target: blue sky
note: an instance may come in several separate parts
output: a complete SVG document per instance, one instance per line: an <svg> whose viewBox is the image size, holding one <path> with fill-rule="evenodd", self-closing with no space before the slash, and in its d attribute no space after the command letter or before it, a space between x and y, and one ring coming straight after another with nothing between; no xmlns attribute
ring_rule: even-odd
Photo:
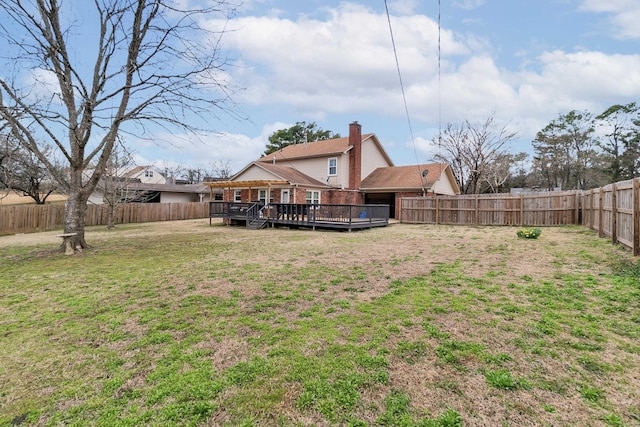
<svg viewBox="0 0 640 427"><path fill-rule="evenodd" d="M426 162L437 148L430 142L438 133L439 123L482 122L493 115L497 122L520 135L511 147L511 152L530 151L535 134L560 114L585 109L596 115L611 105L640 101L640 1L632 0L441 0L441 75L438 79L437 20L438 0L387 0L414 138L412 139L402 98L383 0L245 0L238 14L233 18L223 39L223 48L233 61L227 79L243 89L233 98L249 121L220 116L207 123L214 132L199 138L171 133L158 134L158 141L171 141L170 145L133 141L138 164L176 164L205 168L215 160L229 161L235 172L263 153L269 135L276 130L288 127L297 121L316 122L320 127L346 136L349 123L357 119L365 133L375 133L397 166Z"/></svg>
<svg viewBox="0 0 640 427"><path fill-rule="evenodd" d="M640 3L635 0L542 0L538 1L482 0L441 1L441 76L438 80L437 25L438 1L388 0L388 4L413 132L412 139L403 103L385 10L384 1L248 0L230 26L237 30L225 36L224 45L238 65L230 70L234 83L247 88L235 98L250 121L223 120L214 126L224 134L206 138L207 143L180 144L180 153L161 150L138 153L148 162L168 160L191 164L211 156L230 161L235 171L261 154L270 133L299 121L315 122L322 128L346 135L349 123L357 119L366 133L375 132L395 163L401 165L427 161L435 149L431 141L438 133L439 123L482 122L493 114L498 122L520 135L510 150L531 152L531 140L548 122L573 109L586 109L596 114L613 104L640 100Z"/></svg>

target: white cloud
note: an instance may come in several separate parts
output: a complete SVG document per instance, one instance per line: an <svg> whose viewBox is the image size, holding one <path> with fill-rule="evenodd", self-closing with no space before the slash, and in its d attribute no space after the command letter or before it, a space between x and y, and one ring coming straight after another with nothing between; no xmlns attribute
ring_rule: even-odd
<svg viewBox="0 0 640 427"><path fill-rule="evenodd" d="M483 5L484 4L486 0L454 0L452 4L457 7L467 10L472 10L477 8Z"/></svg>
<svg viewBox="0 0 640 427"><path fill-rule="evenodd" d="M510 129L530 138L559 114L575 109L587 109L596 114L613 103L625 103L637 99L640 94L640 55L618 55L586 50L579 52L552 51L528 59L521 69L498 67L494 49L483 35L457 33L448 28L442 28L441 80L438 79L437 22L426 15L391 16L398 57L411 118L415 128L431 128L439 121L456 123L463 119L482 121L494 114L499 123L508 123ZM250 16L238 18L233 24L238 30L225 35L225 46L238 52L241 60L233 78L246 83L247 90L240 102L248 106L299 113L300 119L320 121L341 114L374 114L382 117L404 119L404 108L386 15L361 5L342 3L338 8L324 10L325 15L301 16L294 20L271 16ZM622 11L622 0L616 0L606 13ZM466 1L458 6L479 7L483 1ZM410 10L414 3L410 0L393 4ZM584 7L597 5L594 0L583 2Z"/></svg>
<svg viewBox="0 0 640 427"><path fill-rule="evenodd" d="M636 0L583 0L579 9L583 11L609 14L608 20L615 31L614 37L625 39L640 39L640 3Z"/></svg>
<svg viewBox="0 0 640 427"><path fill-rule="evenodd" d="M194 135L158 133L154 135L152 140L131 141L135 151L148 153L152 152L154 157L137 155L135 160L139 164L161 164L170 158L178 165L207 168L215 161L229 162L233 173L237 172L250 162L256 160L265 150L269 135L277 130L290 127L292 124L277 122L263 126L260 133L257 137L250 137L242 134L224 133L218 133L203 135Z"/></svg>
<svg viewBox="0 0 640 427"><path fill-rule="evenodd" d="M397 0L389 3L389 10L397 14L406 15L413 14L419 4L419 0Z"/></svg>
<svg viewBox="0 0 640 427"><path fill-rule="evenodd" d="M363 6L343 2L337 9L328 10L326 20L300 18L296 21L269 16L240 18L232 24L240 30L225 35L225 46L238 50L240 57L237 79L245 81L248 89L240 101L250 105L274 104L290 105L312 117L323 117L327 114L351 111L397 111L401 106L398 77L386 15L374 12ZM391 16L391 18L403 80L408 85L434 79L437 74L437 48L438 28L435 20L423 15ZM443 29L441 33L442 51L451 60L469 54L467 46L451 31ZM371 102L384 99L391 102ZM404 2L407 8L412 2Z"/></svg>
<svg viewBox="0 0 640 427"><path fill-rule="evenodd" d="M60 88L58 80L55 73L39 68L33 68L25 73L22 77L23 87L28 88L29 92L25 94L32 100L41 99L52 99L62 105L62 101L60 98Z"/></svg>

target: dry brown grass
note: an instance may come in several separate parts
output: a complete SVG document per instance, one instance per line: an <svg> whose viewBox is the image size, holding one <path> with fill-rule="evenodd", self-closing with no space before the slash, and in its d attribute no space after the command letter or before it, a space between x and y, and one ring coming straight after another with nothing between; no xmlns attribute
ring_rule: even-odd
<svg viewBox="0 0 640 427"><path fill-rule="evenodd" d="M11 192L11 193L0 192L0 206L7 205L32 204L36 203L32 198L24 195ZM47 197L46 203L61 203L66 201L67 196L55 194L51 194L51 195Z"/></svg>
<svg viewBox="0 0 640 427"><path fill-rule="evenodd" d="M123 384L103 404L118 407L118 398L136 389L144 395L129 403L144 406L145 396L152 395L160 380L148 378L165 363L170 344L142 344L162 321L170 343L185 344L184 355L200 354L219 376L258 358L271 366L271 372L255 381L227 387L212 400L217 407L201 425L236 425L251 419L254 425L341 425L354 418L374 426L379 422L386 397L399 390L410 396L412 421L431 418L451 407L462 416L465 426L506 425L635 425L640 418L640 361L638 300L617 305L634 287L633 279L615 279L615 263L632 257L580 227L545 228L539 240L518 240L512 227L464 227L401 225L355 233L316 232L286 229L257 231L209 225L207 219L119 227L111 232L98 227L87 230L87 240L96 248L74 258L52 255L50 261L76 268L88 268L77 283L63 273L57 273L72 286L89 282L111 263L122 263L111 275L131 269L124 288L113 288L114 297L100 296L107 307L118 301L116 329L126 337L112 342L105 339L113 330L101 323L98 331L73 342L82 350L68 367L72 378L77 364L89 364L91 354L115 354L124 359ZM336 419L330 420L320 407L300 408L300 398L319 375L313 366L334 363L331 348L365 348L371 354L385 357L387 381L358 387L359 403L355 408L342 408ZM54 413L67 413L90 399L98 399L104 380L90 377L94 391L83 399L65 398L49 385L38 388L39 375L49 370L60 376L60 359L54 354L51 360L38 361L35 372L12 385L36 390L56 407L42 412L39 423L54 422ZM42 248L60 243L54 232L0 237L0 247ZM500 368L528 381L528 387L502 389L489 385L484 372ZM291 366L309 361L309 379L287 380ZM454 350L455 362L444 360L439 349L468 345L471 350ZM604 398L590 401L580 394L585 387L602 390ZM408 357L401 349L404 344L424 344L424 351ZM101 410L92 408L87 418L72 419L94 423ZM20 398L8 393L0 403L19 405ZM42 291L33 286L29 302L37 305ZM0 315L13 316L14 305L0 305ZM25 367L18 354L13 354L10 368ZM195 312L185 311L187 301L203 305ZM160 400L150 410L158 414L168 403ZM575 344L598 344L597 350L581 350ZM52 337L65 343L69 338L52 329ZM142 320L147 309L159 313L151 320ZM188 374L195 367L184 363L178 374ZM501 354L509 356L497 364L487 359ZM145 289L138 289L137 280L152 279ZM186 319L190 328L179 328L171 323ZM8 299L14 292L6 282L2 291ZM342 379L339 364L335 375L327 383ZM29 259L28 249L22 249L17 259ZM557 297L545 295L545 289L560 290ZM219 303L232 304L217 312ZM139 255L139 271L132 258Z"/></svg>

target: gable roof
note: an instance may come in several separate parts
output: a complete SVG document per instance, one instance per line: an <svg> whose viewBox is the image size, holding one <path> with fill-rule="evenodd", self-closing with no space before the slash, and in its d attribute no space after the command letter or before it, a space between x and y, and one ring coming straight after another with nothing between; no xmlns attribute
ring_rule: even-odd
<svg viewBox="0 0 640 427"><path fill-rule="evenodd" d="M281 179L287 181L291 184L296 184L306 186L315 186L326 187L326 184L309 176L298 170L290 166L258 162L251 163L252 164L269 172Z"/></svg>
<svg viewBox="0 0 640 427"><path fill-rule="evenodd" d="M123 176L127 177L131 177L136 175L144 171L150 169L154 169L152 170L157 171L151 166L136 166L124 172Z"/></svg>
<svg viewBox="0 0 640 427"><path fill-rule="evenodd" d="M447 175L450 180L457 190L457 185L448 165L443 163L435 163L433 164L428 164L405 166L382 167L375 170L361 182L360 190L365 191L396 190L427 190L432 188L436 182L443 174ZM427 171L425 176L423 178L424 171Z"/></svg>
<svg viewBox="0 0 640 427"><path fill-rule="evenodd" d="M289 145L281 149L260 158L256 161L264 163L269 162L290 160L319 157L327 157L346 153L353 147L349 143L349 137L341 137L332 139L303 143ZM378 140L374 133L362 134L362 142L370 140L376 145L389 164L394 164L391 160Z"/></svg>
<svg viewBox="0 0 640 427"><path fill-rule="evenodd" d="M325 183L315 179L290 166L280 165L255 161L246 166L227 181L208 182L204 184L212 188L236 188L250 186L254 187L272 185L295 185L309 187L328 187ZM261 169L272 175L274 179L259 179L241 180L240 178L245 172L254 167Z"/></svg>
<svg viewBox="0 0 640 427"><path fill-rule="evenodd" d="M138 190L162 192L181 193L204 194L209 193L209 186L203 183L191 184L158 184L135 182L127 182L124 188L131 190ZM102 190L104 187L104 182L100 182L97 188Z"/></svg>

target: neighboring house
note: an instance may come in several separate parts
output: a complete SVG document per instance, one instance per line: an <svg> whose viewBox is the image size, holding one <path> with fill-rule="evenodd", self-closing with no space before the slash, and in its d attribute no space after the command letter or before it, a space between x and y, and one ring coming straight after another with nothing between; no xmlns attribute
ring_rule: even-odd
<svg viewBox="0 0 640 427"><path fill-rule="evenodd" d="M221 191L218 198L206 184L148 184L137 182L129 182L124 185L118 187L119 203L176 203L199 202L214 200L214 198L221 199ZM89 199L89 203L98 204L104 204L104 188L99 185Z"/></svg>
<svg viewBox="0 0 640 427"><path fill-rule="evenodd" d="M135 180L139 180L139 182L147 184L163 184L167 183L166 177L161 173L153 166L137 166L119 175L126 179Z"/></svg>
<svg viewBox="0 0 640 427"><path fill-rule="evenodd" d="M349 137L290 145L263 157L251 163L225 182L205 183L212 188L224 188L224 201L235 202L250 202L340 204L360 204L369 203L390 205L390 217L397 217L400 197L424 196L429 193L444 194L459 194L459 190L449 166L442 164L395 167L375 134L361 134L361 124L354 122L349 125Z"/></svg>

